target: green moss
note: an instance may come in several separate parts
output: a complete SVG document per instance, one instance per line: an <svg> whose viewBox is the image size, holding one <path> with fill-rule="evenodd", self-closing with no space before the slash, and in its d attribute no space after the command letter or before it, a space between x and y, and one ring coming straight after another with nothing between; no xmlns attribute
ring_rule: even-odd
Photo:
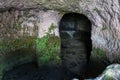
<svg viewBox="0 0 120 80"><path fill-rule="evenodd" d="M55 26L53 22L50 26L49 31L48 29L48 34L52 32L51 31L55 29Z"/></svg>
<svg viewBox="0 0 120 80"><path fill-rule="evenodd" d="M52 60L52 61L56 63L57 61L58 63L60 59L58 54L57 54L60 50L60 41L58 37L53 36L47 37L49 36L45 36L42 38L38 38L36 41L36 43L37 47L36 45L37 51L37 52L39 59L40 63L45 64L43 63L47 63Z"/></svg>
<svg viewBox="0 0 120 80"><path fill-rule="evenodd" d="M58 37L53 34L50 33L55 29L55 27L53 23L52 23L49 29L49 31L45 34L47 35L41 38L31 37L23 37L11 39L6 39L1 41L0 44L0 65L1 63L0 68L0 72L4 70L3 69L7 66L9 67L10 64L10 66L13 65L22 64L22 62L25 63L22 61L27 61L29 59L30 61L31 57L35 57L31 54L27 54L30 53L31 51L31 53L35 53L37 54L38 62L42 64L51 63L49 64L54 63L52 64L60 63L61 61L61 60L58 53L59 53L60 49L60 41L59 37ZM36 49L32 52L31 49L32 49ZM5 65L2 65L2 63L5 63ZM0 74L2 74L1 72Z"/></svg>
<svg viewBox="0 0 120 80"><path fill-rule="evenodd" d="M107 28L107 26L103 26L102 30L106 30Z"/></svg>
<svg viewBox="0 0 120 80"><path fill-rule="evenodd" d="M11 51L14 51L21 48L29 48L34 46L35 44L35 38L31 37L26 37L22 38L18 38L9 40L5 40L1 42L0 43L0 54L4 54Z"/></svg>
<svg viewBox="0 0 120 80"><path fill-rule="evenodd" d="M98 12L99 12L98 8L96 7L92 10Z"/></svg>
<svg viewBox="0 0 120 80"><path fill-rule="evenodd" d="M102 57L106 54L105 53L102 49L98 48L93 48L92 50L92 54L98 56L98 57Z"/></svg>
<svg viewBox="0 0 120 80"><path fill-rule="evenodd" d="M21 37L23 38L18 38L9 40L5 40L0 42L0 75L2 75L4 71L4 70L8 69L7 70L11 69L11 67L22 64L23 63L25 63L31 61L34 53L35 53L35 48L34 50L35 46L35 42L36 38L30 37L23 37L25 38Z"/></svg>
<svg viewBox="0 0 120 80"><path fill-rule="evenodd" d="M48 32L45 34L47 35L41 38L38 38L36 41L37 55L39 60L38 60L40 64L46 64L47 62L47 64L51 62L54 64L55 62L55 64L60 62L60 58L58 54L60 50L60 41L59 37L55 36L54 34L50 34L52 30L54 30L55 27L53 23L52 23L50 27Z"/></svg>
<svg viewBox="0 0 120 80"><path fill-rule="evenodd" d="M13 28L17 30L20 30L21 28L21 23L19 22L14 22L13 24Z"/></svg>
<svg viewBox="0 0 120 80"><path fill-rule="evenodd" d="M116 80L114 78L108 75L105 75L104 80Z"/></svg>

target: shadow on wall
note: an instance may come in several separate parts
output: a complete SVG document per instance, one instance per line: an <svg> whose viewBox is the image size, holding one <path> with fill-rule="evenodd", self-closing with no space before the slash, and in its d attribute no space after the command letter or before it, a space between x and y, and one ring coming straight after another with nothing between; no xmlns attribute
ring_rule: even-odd
<svg viewBox="0 0 120 80"><path fill-rule="evenodd" d="M83 71L80 70L84 70L84 69L86 65L88 61L89 62L91 52L92 48L91 33L91 23L89 19L85 16L83 14L73 13L68 13L66 14L62 17L59 28L59 30L61 41L61 55L63 62L63 63L67 68L73 72L78 73Z"/></svg>

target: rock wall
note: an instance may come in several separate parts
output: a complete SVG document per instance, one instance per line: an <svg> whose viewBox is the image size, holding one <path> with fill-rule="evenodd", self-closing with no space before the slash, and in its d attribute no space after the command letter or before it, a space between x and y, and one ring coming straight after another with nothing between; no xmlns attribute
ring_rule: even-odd
<svg viewBox="0 0 120 80"><path fill-rule="evenodd" d="M36 9L32 10L23 10L23 11L11 9L12 10L5 11L0 13L0 33L1 31L0 38L0 80L2 75L4 71L9 70L21 64L33 61L37 61L39 65L46 64L52 64L59 63L60 61L59 54L56 53L60 53L60 41L58 28L59 16L57 11L52 11L52 10L45 12L47 11L41 11ZM55 16L54 17L54 18L51 17Z"/></svg>
<svg viewBox="0 0 120 80"><path fill-rule="evenodd" d="M60 55L60 44L59 29L59 24L61 16L58 11L50 10L45 11L41 10L43 11L39 11L38 17L40 20L40 22L38 24L38 38L40 39L37 39L36 48L38 60L38 64L42 64L46 63L52 65L57 64L55 63L59 63L61 62Z"/></svg>
<svg viewBox="0 0 120 80"><path fill-rule="evenodd" d="M120 71L120 65L118 64L113 64L106 67L106 69L102 72L103 73L94 79L98 80L102 80L106 79L104 80L110 79L108 80L113 79L113 80L116 79L120 79L119 75L120 77L119 71L120 73L119 69ZM84 79L87 80L95 80L93 79Z"/></svg>
<svg viewBox="0 0 120 80"><path fill-rule="evenodd" d="M40 23L38 25L38 37L40 38L44 36L45 36L46 32L48 32L51 25L53 24L55 27L50 34L56 34L54 35L59 37L59 23L62 16L59 14L60 12L52 10L48 10L46 11L39 11L39 15Z"/></svg>
<svg viewBox="0 0 120 80"><path fill-rule="evenodd" d="M52 51L56 50L59 52L60 52L60 41L59 36L58 23L60 19L56 19L59 18L58 13L59 12L51 11L47 11L47 12L35 10L25 11L12 10L10 11L2 12L0 15L1 15L0 32L1 32L0 37L0 51L1 57L0 55L1 61L2 62L4 62L8 64L8 65L7 69L8 67L9 69L10 65L12 66L22 63L30 61L34 59L35 59L36 55L36 51L37 52L37 56L41 55L43 52L48 51L45 49L49 49L48 52L46 52L47 55L50 50ZM49 56L47 57L53 56L52 54ZM45 57L47 56L43 55L41 56L45 56ZM55 15L56 15L58 16L55 17ZM1 58L6 57L3 59ZM56 57L57 59L59 58L57 57ZM51 17L53 17L54 15L54 18ZM40 40L38 39L41 38ZM54 44L53 46L51 45ZM41 46L42 44L42 48ZM44 47L44 51L43 49ZM48 59L47 61L49 61ZM41 60L41 57L40 58Z"/></svg>
<svg viewBox="0 0 120 80"><path fill-rule="evenodd" d="M13 10L9 10L11 11L1 12L0 15L0 80L1 78L1 77L4 71L11 69L14 67L24 63L29 62L35 60L35 55L36 51L35 44L36 46L35 40L37 36L37 26L36 24L38 20L36 16L36 14L35 9L33 12L32 10L28 11L23 11Z"/></svg>
<svg viewBox="0 0 120 80"><path fill-rule="evenodd" d="M120 30L119 25L120 27L120 21L119 17L120 13L120 4L119 0L91 0L93 1L87 0L51 0L53 1L45 0L11 0L1 0L0 3L0 11L3 11L8 10L13 8L14 9L24 10L27 9L34 9L34 8L46 10L49 9L57 10L61 12L65 11L66 12L73 12L80 13L85 15L91 20L92 24L92 38L93 46L99 48L103 49L107 54L107 56L111 62L119 62L120 57L119 56L120 51L119 46L120 48L120 42L119 44L120 39L119 34Z"/></svg>
<svg viewBox="0 0 120 80"><path fill-rule="evenodd" d="M6 49L6 47L1 46L2 44L6 45L7 47L10 40L10 44L15 43L17 44L17 46L10 46L9 50L7 51L16 49L15 48L19 49L18 45L23 47L26 46L22 43L16 43L18 42L14 39L21 38L18 40L22 41L20 40L22 39L24 43L28 42L27 45L28 46L30 45L31 41L35 42L33 40L34 37L39 36L38 38L42 38L44 33L44 31L42 33L42 27L45 31L49 31L50 26L53 22L56 27L56 30L51 32L55 32L55 35L58 35L58 32L59 22L62 17L65 13L68 13L73 12L83 14L87 17L88 17L92 24L92 32L91 30L92 35L91 40L92 38L92 43L93 47L98 48L99 48L105 51L108 59L112 62L120 62L120 35L119 37L120 29L120 1L118 0L51 0L53 1L47 0L0 0L0 32L3 34L0 34L0 39L1 43L0 44L0 49L2 50L1 54L2 53L7 50L2 51L4 50L1 49ZM45 22L42 22L41 23L42 19L48 23L49 24L45 24ZM38 32L40 32L40 33L36 34L37 31L36 26L38 26ZM1 58L1 63L3 59L4 60L2 56ZM28 38L23 39L24 36ZM28 41L27 41L29 36L29 38L30 42ZM32 36L32 41L31 39Z"/></svg>

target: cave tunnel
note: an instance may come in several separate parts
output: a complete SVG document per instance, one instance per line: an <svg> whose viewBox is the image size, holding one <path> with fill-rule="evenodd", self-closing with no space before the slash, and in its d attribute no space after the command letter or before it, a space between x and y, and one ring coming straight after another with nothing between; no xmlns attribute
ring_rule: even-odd
<svg viewBox="0 0 120 80"><path fill-rule="evenodd" d="M83 70L85 66L86 66L89 61L92 48L91 33L91 23L89 19L85 16L83 14L75 13L67 13L65 14L64 14L60 22L59 29L60 36L61 40L61 57L64 65L70 70L76 73L79 73L79 71Z"/></svg>

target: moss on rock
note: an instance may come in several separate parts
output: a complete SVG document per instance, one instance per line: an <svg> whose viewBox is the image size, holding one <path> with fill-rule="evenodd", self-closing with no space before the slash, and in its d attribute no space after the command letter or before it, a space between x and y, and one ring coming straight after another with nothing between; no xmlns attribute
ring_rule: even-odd
<svg viewBox="0 0 120 80"><path fill-rule="evenodd" d="M41 64L53 64L60 63L60 61L61 61L58 53L60 52L60 38L59 37L54 35L55 34L51 34L51 30L52 32L55 28L54 24L52 23L48 31L45 36L41 38L37 38L36 41L36 50L37 48L36 52L37 50L38 63Z"/></svg>
<svg viewBox="0 0 120 80"><path fill-rule="evenodd" d="M0 55L1 53L4 54L8 52L14 51L21 48L25 48L34 47L35 43L35 38L31 37L25 37L23 38L18 38L9 40L5 40L0 42Z"/></svg>
<svg viewBox="0 0 120 80"><path fill-rule="evenodd" d="M93 48L92 51L92 55L97 56L95 57L101 58L105 56L106 55L105 51L101 50L103 49L97 48Z"/></svg>
<svg viewBox="0 0 120 80"><path fill-rule="evenodd" d="M14 65L15 66L28 62L33 60L35 53L35 38L31 37L25 37L23 38L18 38L10 40L5 40L0 42L0 70L5 70L3 69L7 70L11 69Z"/></svg>
<svg viewBox="0 0 120 80"><path fill-rule="evenodd" d="M37 51L38 62L40 62L40 64L44 64L47 63L47 64L52 61L53 65L54 63L58 63L60 60L59 54L57 54L60 50L60 41L58 37L54 36L49 36L51 37L45 36L41 38L38 38L36 41L36 43L37 47L36 45Z"/></svg>

